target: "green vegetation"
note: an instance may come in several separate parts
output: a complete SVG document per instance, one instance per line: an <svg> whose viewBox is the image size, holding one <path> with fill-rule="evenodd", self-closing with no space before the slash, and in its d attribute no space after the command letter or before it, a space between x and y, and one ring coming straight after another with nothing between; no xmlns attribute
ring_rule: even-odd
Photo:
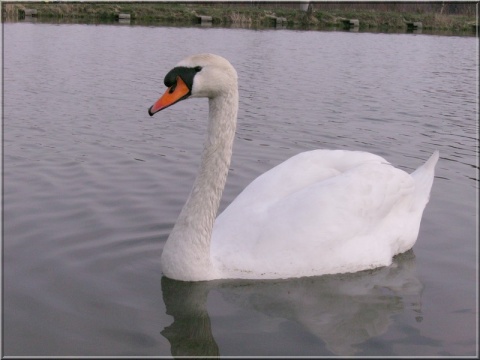
<svg viewBox="0 0 480 360"><path fill-rule="evenodd" d="M306 11L301 11L299 3L253 3L196 3L162 2L152 3L116 2L68 3L44 2L2 3L2 15L4 20L15 21L23 16L25 9L36 9L38 19L59 18L72 21L114 21L116 16L121 13L130 13L132 23L181 24L190 24L198 22L198 15L211 16L213 25L223 26L260 27L271 26L276 16L287 18L287 28L299 28L318 29L342 26L342 20L354 18L360 20L360 29L396 30L405 29L407 21L421 21L424 30L473 31L476 23L475 2L463 4L459 11L457 4L453 13L444 12L445 3L433 4L425 3L422 9L421 2L414 7L409 5L365 3L361 4L315 3Z"/></svg>

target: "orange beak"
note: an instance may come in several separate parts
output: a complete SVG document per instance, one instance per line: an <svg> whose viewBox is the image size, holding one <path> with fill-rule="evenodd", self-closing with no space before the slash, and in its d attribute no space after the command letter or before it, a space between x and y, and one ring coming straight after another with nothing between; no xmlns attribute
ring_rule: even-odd
<svg viewBox="0 0 480 360"><path fill-rule="evenodd" d="M190 94L190 90L181 77L177 76L175 84L168 88L164 94L149 108L148 112L151 117L157 112L166 108L174 104L179 101L184 99Z"/></svg>

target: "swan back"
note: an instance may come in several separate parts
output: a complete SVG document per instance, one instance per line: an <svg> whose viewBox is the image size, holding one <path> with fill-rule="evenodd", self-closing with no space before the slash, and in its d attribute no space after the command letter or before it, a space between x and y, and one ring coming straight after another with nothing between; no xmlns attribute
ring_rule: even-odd
<svg viewBox="0 0 480 360"><path fill-rule="evenodd" d="M239 278L280 278L310 276L334 273L352 272L389 265L393 256L411 248L417 239L422 215L433 180L434 167L439 155L435 153L427 163L415 171L414 176L394 167L380 156L363 152L335 150L315 150L296 155L254 180L216 220L212 240L212 256L215 266L223 270L227 277Z"/></svg>

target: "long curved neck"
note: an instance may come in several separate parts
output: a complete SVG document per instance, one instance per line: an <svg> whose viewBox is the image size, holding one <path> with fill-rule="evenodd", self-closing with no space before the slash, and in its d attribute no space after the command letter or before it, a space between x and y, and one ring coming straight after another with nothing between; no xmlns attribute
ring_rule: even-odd
<svg viewBox="0 0 480 360"><path fill-rule="evenodd" d="M233 142L235 134L238 105L238 91L236 86L230 92L209 100L209 112L208 135L205 142L198 173L189 197L180 214L163 250L161 261L164 274L171 278L183 280L208 280L216 277L210 260L210 244L212 232L220 201L225 184L231 159Z"/></svg>

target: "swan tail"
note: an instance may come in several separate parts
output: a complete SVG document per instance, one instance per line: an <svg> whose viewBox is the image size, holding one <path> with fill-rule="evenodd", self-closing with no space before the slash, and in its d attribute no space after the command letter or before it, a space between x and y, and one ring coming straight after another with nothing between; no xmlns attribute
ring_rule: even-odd
<svg viewBox="0 0 480 360"><path fill-rule="evenodd" d="M429 201L430 193L434 178L434 170L437 163L439 159L439 152L440 151L436 150L425 163L413 172L412 171L411 175L414 179L415 183L415 196L418 200L420 205L424 207Z"/></svg>

